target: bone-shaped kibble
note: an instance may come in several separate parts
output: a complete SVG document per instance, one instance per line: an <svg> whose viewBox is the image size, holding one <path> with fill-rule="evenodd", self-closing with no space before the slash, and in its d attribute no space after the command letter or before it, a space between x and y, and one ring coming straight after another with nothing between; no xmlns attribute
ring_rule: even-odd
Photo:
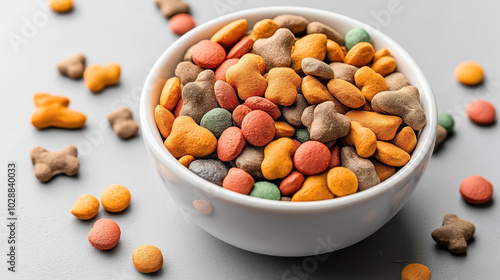
<svg viewBox="0 0 500 280"><path fill-rule="evenodd" d="M49 151L39 146L33 148L30 154L31 159L34 166L34 173L37 179L42 182L47 182L55 175L63 173L69 176L73 176L77 174L79 167L79 161L77 157L77 148L74 146L69 146L61 151Z"/></svg>
<svg viewBox="0 0 500 280"><path fill-rule="evenodd" d="M70 100L63 96L52 95L47 93L38 93L34 95L34 100L36 108L31 118L31 121L34 126L39 129L44 129L50 127L54 127L72 129L81 128L85 124L86 116L78 111L68 109L68 107Z"/></svg>
<svg viewBox="0 0 500 280"><path fill-rule="evenodd" d="M108 114L107 118L113 129L116 135L123 139L127 139L132 137L136 135L139 127L132 117L132 113L127 107L123 107L119 109Z"/></svg>
<svg viewBox="0 0 500 280"><path fill-rule="evenodd" d="M266 72L269 72L272 68L279 67L289 67L291 63L291 51L295 41L295 38L292 32L288 29L284 28L280 28L275 32L273 36L265 39L259 39L254 43L253 48L253 52L258 55L262 57L266 63Z"/></svg>
<svg viewBox="0 0 500 280"><path fill-rule="evenodd" d="M185 85L182 90L182 95L183 105L179 114L181 116L190 116L198 125L200 122L202 117L209 111L219 107L214 89L215 79L214 72L211 70L205 70L199 74L195 82L192 82Z"/></svg>
<svg viewBox="0 0 500 280"><path fill-rule="evenodd" d="M349 132L351 123L348 117L337 112L335 105L332 101L327 101L317 105L310 106L304 110L301 120L304 125L308 128L311 139L317 141L324 143L330 142L335 140L338 138L346 136Z"/></svg>
<svg viewBox="0 0 500 280"><path fill-rule="evenodd" d="M401 117L405 123L415 130L420 130L426 125L426 118L425 113L421 106L418 88L412 86L408 86L396 91L385 91L377 93L373 98L371 103L372 107L376 112L393 114Z"/></svg>
<svg viewBox="0 0 500 280"><path fill-rule="evenodd" d="M60 73L71 78L75 79L79 79L83 77L85 66L86 59L84 55L80 53L71 56L62 61L57 64L57 67Z"/></svg>
<svg viewBox="0 0 500 280"><path fill-rule="evenodd" d="M442 245L447 247L449 251L455 254L461 254L466 253L467 249L467 241L474 235L475 231L475 226L471 222L461 219L457 215L453 214L448 214L444 217L442 226L434 230L431 234L432 238L438 243Z"/></svg>
<svg viewBox="0 0 500 280"><path fill-rule="evenodd" d="M180 0L155 0L156 5L159 7L161 12L164 16L169 18L177 14L184 13L188 13L190 9L190 6L186 3Z"/></svg>
<svg viewBox="0 0 500 280"><path fill-rule="evenodd" d="M90 65L85 69L84 74L84 78L86 86L94 93L100 92L101 91L108 86L114 85L119 82L120 74L121 70L119 65L115 63L111 63L106 65Z"/></svg>

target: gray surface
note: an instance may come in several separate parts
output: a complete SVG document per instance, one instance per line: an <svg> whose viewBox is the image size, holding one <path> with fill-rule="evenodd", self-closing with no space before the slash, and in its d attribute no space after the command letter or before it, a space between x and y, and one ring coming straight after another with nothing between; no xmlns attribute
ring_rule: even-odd
<svg viewBox="0 0 500 280"><path fill-rule="evenodd" d="M170 279L399 279L401 269L409 262L423 263L431 269L434 279L498 279L499 217L496 201L480 207L468 205L460 197L457 186L465 176L475 174L483 175L495 185L500 179L497 162L499 133L497 127L479 127L470 123L464 113L465 106L472 98L483 97L499 106L500 100L498 96L500 67L497 54L500 47L495 28L500 25L499 3L485 0L481 6L475 1L423 1L347 1L191 0L193 14L199 24L228 12L269 5L300 5L335 11L366 22L378 22L380 29L405 47L424 70L435 92L440 110L452 112L457 122L455 134L433 158L419 186L406 206L383 228L362 242L329 255L315 267L303 269L302 265L313 265L310 258L283 258L264 256L243 251L225 244L208 235L188 220L167 195L145 152L141 137L122 142L105 125L105 115L115 107L125 105L131 107L137 118L139 91L149 69L163 50L177 38L168 28L167 20L162 17L151 0L145 1L94 0L76 1L76 9L68 15L58 15L48 12L48 21L15 52L8 40L8 33L20 34L24 19L44 12L44 0L34 1L1 1L0 6L0 77L3 100L0 104L1 119L0 174L0 279L140 279L147 278ZM133 196L131 207L122 214L109 214L101 209L97 218L112 217L122 227L122 237L118 247L108 252L97 251L88 244L87 235L93 221L79 221L68 212L79 194L91 193L99 197L104 187L116 183L127 185ZM30 116L34 108L32 94L38 90L69 96L72 108L83 111L88 117L86 128L75 131L52 129L38 131L30 125ZM59 75L55 68L55 63L77 51L85 52L89 63L119 62L123 70L120 84L99 94L89 93L82 81L74 81ZM81 170L76 178L61 176L47 184L40 183L34 178L28 152L35 146L40 145L50 150L58 150L70 144L81 146ZM444 214L452 212L475 223L477 231L466 256L455 256L434 244L429 233L440 225ZM7 161L17 161L19 177L18 264L16 274L6 271L6 182ZM132 249L143 244L153 244L163 251L165 262L163 269L155 275L142 275L134 269L131 260ZM483 65L488 76L485 84L477 88L467 88L459 85L453 78L453 67L463 60L477 60ZM381 16L391 3L398 3L399 11L390 15L390 20L380 21ZM287 276L295 267L301 267L303 276Z"/></svg>

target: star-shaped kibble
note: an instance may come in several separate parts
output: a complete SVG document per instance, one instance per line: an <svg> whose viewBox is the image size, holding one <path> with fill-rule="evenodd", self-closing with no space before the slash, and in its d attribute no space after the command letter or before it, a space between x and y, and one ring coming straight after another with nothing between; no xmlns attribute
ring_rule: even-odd
<svg viewBox="0 0 500 280"><path fill-rule="evenodd" d="M466 220L461 219L457 215L453 214L448 214L444 217L442 226L434 230L431 234L432 238L439 244L443 245L447 247L449 251L455 254L461 254L466 253L467 249L467 242L473 235L475 231L475 227L474 224Z"/></svg>

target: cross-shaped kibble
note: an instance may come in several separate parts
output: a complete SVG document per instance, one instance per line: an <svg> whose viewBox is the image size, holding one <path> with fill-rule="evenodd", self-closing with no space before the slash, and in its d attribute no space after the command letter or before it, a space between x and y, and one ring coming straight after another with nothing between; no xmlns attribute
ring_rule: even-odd
<svg viewBox="0 0 500 280"><path fill-rule="evenodd" d="M444 217L442 226L434 230L431 234L432 238L438 243L442 245L447 247L449 251L455 254L461 254L466 253L467 249L467 242L473 235L475 231L475 226L470 222L466 220L460 219L457 215L453 214L448 214Z"/></svg>
<svg viewBox="0 0 500 280"><path fill-rule="evenodd" d="M177 14L184 13L189 13L190 8L188 4L179 0L155 0L155 2L160 9L161 12L164 16L169 18Z"/></svg>

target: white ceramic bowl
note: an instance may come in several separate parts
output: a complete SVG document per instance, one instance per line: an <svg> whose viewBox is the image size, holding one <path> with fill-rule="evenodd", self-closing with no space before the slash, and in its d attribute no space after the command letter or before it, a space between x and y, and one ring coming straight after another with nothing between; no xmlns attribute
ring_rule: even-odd
<svg viewBox="0 0 500 280"><path fill-rule="evenodd" d="M178 39L160 56L145 83L140 102L140 120L143 138L150 157L164 181L164 185L185 216L209 233L219 239L234 246L257 253L280 256L297 256L314 255L338 250L358 242L374 233L393 217L409 199L426 167L433 150L437 127L437 110L433 93L422 71L405 50L387 36L365 24L351 18L328 11L299 7L266 7L241 11L220 17L203 24ZM250 27L259 20L286 13L300 15L311 21L321 21L344 34L353 27L363 27L370 33L375 49L388 48L397 62L397 70L405 74L412 84L420 90L422 106L427 115L427 124L419 136L419 141L410 161L393 176L384 182L368 190L348 196L324 201L294 203L261 199L229 191L206 181L192 173L178 162L165 148L154 121L154 108L158 103L160 92L165 81L174 75L175 65L182 60L184 53L189 47L203 39L207 39L224 25L237 19L246 18ZM198 199L210 205L197 211L192 204Z"/></svg>

